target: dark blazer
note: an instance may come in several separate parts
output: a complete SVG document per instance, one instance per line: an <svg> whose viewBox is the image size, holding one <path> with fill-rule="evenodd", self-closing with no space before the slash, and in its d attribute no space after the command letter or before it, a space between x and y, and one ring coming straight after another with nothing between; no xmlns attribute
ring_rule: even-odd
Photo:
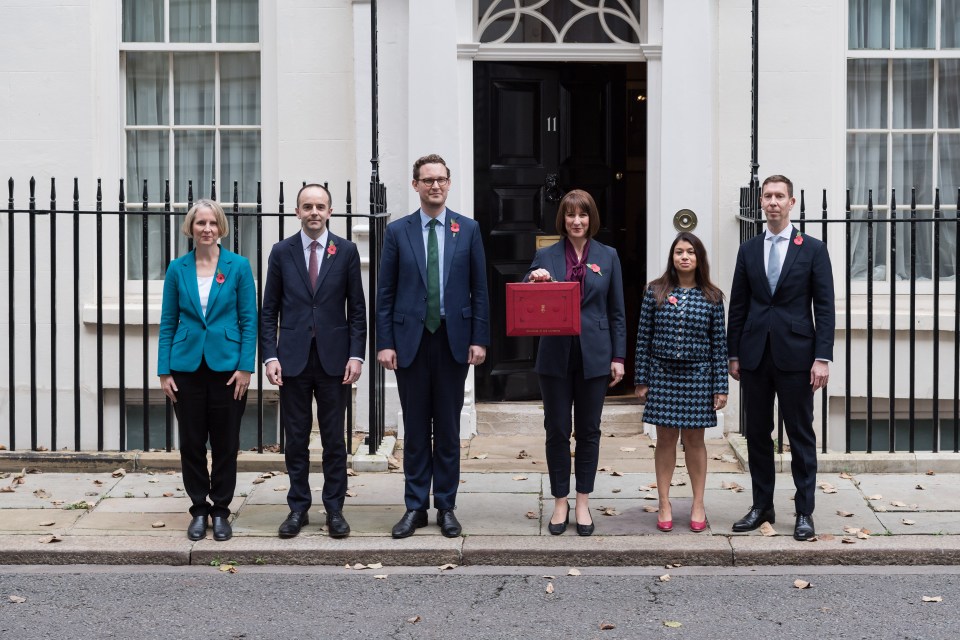
<svg viewBox="0 0 960 640"><path fill-rule="evenodd" d="M222 275L223 282L212 281L206 315L202 312L197 281L195 252L191 251L170 263L165 274L158 344L158 375L169 374L173 371L192 372L198 369L203 358L211 370L222 372L240 370L254 372L257 336L256 290L248 260L221 247L216 274Z"/></svg>
<svg viewBox="0 0 960 640"><path fill-rule="evenodd" d="M771 295L764 265L765 234L761 234L743 243L738 254L730 296L727 339L729 358L738 358L742 369L753 370L759 366L769 334L771 354L776 368L785 371L808 371L816 359L832 361L835 324L834 291L832 269L826 246L822 241L797 231L794 226L787 247L787 252L775 292Z"/></svg>
<svg viewBox="0 0 960 640"><path fill-rule="evenodd" d="M614 358L626 358L626 330L621 268L616 250L591 238L588 258L591 263L599 266L601 272L597 273L588 268L584 279L581 303L581 332L580 336L584 379L610 375L610 365ZM558 376L566 375L572 341L570 336L545 336L540 338L535 370L539 375ZM524 280L529 279L529 273L540 268L546 269L556 281L566 281L565 242L562 240L552 245L538 250Z"/></svg>
<svg viewBox="0 0 960 640"><path fill-rule="evenodd" d="M365 353L366 329L365 306L360 267L360 259L356 244L328 231L327 246L317 249L322 252L317 291L312 292L305 262L301 234L299 230L295 235L275 244L270 253L261 314L261 359L279 358L284 376L298 376L306 367L311 339L316 338L316 348L323 370L329 376L342 376L349 357L363 358Z"/></svg>
<svg viewBox="0 0 960 640"><path fill-rule="evenodd" d="M398 367L409 367L417 353L423 333L427 306L427 285L426 258L419 210L389 224L386 230L381 256L377 298L377 325L376 350L391 349L396 350ZM485 261L479 224L447 208L444 231L443 302L448 340L454 359L461 364L467 364L470 345L488 346L490 342L489 311ZM459 225L459 231L453 232L450 225L455 222Z"/></svg>

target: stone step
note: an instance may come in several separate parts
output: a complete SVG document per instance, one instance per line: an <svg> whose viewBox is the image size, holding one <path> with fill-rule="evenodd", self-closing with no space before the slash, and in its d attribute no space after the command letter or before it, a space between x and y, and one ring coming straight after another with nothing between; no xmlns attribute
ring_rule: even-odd
<svg viewBox="0 0 960 640"><path fill-rule="evenodd" d="M543 404L538 401L528 402L498 403L478 403L477 408L477 433L481 435L543 435ZM601 429L604 434L622 436L636 435L644 433L644 426L642 422L642 406L634 402L627 402L616 399L608 399L602 412Z"/></svg>

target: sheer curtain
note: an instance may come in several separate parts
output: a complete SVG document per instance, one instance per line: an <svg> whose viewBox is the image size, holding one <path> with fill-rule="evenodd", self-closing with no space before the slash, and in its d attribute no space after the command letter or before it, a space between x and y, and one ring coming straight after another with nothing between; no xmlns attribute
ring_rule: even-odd
<svg viewBox="0 0 960 640"><path fill-rule="evenodd" d="M259 5L258 0L217 0L217 42L259 42Z"/></svg>
<svg viewBox="0 0 960 640"><path fill-rule="evenodd" d="M896 0L895 27L895 48L900 49L935 49L935 23L936 0Z"/></svg>
<svg viewBox="0 0 960 640"><path fill-rule="evenodd" d="M941 48L945 49L954 48L960 48L960 0L941 0L942 11L941 22Z"/></svg>
<svg viewBox="0 0 960 640"><path fill-rule="evenodd" d="M122 9L122 37L124 42L164 42L164 0L123 0Z"/></svg>
<svg viewBox="0 0 960 640"><path fill-rule="evenodd" d="M890 21L890 10L889 0L849 0L848 45L850 49L889 49Z"/></svg>
<svg viewBox="0 0 960 640"><path fill-rule="evenodd" d="M211 9L210 0L170 0L169 6L170 14L170 42L211 42L212 25L211 20Z"/></svg>

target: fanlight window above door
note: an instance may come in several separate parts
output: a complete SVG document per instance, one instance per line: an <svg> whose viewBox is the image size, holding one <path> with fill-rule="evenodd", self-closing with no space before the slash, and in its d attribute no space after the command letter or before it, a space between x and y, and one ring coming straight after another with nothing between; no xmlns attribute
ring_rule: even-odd
<svg viewBox="0 0 960 640"><path fill-rule="evenodd" d="M641 18L644 0L478 0L478 13L477 36L480 43L568 43L591 43L639 44L642 40Z"/></svg>

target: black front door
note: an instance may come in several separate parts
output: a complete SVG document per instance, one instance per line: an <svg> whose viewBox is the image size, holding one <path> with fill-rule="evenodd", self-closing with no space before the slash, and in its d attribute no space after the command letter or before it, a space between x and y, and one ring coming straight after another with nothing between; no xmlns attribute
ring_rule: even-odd
<svg viewBox="0 0 960 640"><path fill-rule="evenodd" d="M586 189L596 199L602 222L597 239L618 249L624 266L626 295L634 295L634 280L643 274L627 273L624 249L636 245L625 240L625 229L635 227L628 218L625 156L627 147L626 88L627 65L615 64L545 63L539 64L475 63L475 216L482 230L488 266L492 341L485 364L477 369L477 398L482 401L539 399L539 389L533 369L538 339L505 336L505 284L519 281L527 271L536 250L538 236L556 235L555 220L559 200L566 191L576 188ZM628 315L628 335L634 333L636 320Z"/></svg>

